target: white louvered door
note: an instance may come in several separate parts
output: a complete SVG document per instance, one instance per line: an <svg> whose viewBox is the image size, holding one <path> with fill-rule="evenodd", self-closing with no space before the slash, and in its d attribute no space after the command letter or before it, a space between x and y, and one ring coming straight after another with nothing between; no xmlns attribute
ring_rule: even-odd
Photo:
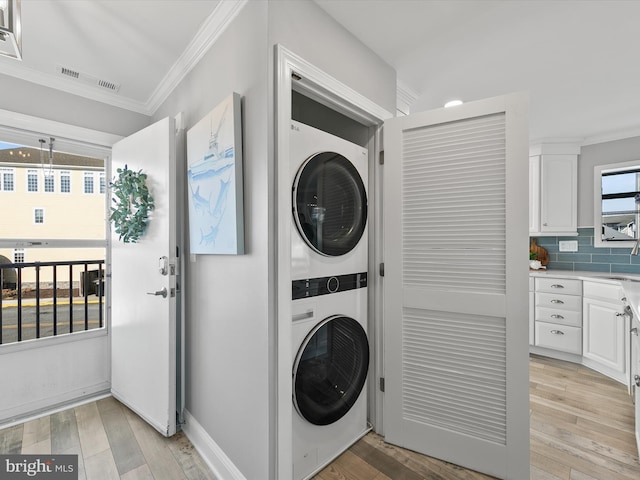
<svg viewBox="0 0 640 480"><path fill-rule="evenodd" d="M384 332L385 360L384 431L385 441L501 478L516 479L529 478L528 365L528 128L525 97L516 94L394 119L385 123L384 207Z"/></svg>

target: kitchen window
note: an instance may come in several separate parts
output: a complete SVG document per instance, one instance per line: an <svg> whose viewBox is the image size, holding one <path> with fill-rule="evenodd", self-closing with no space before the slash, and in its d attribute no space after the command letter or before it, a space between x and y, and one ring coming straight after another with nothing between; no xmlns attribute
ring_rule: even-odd
<svg viewBox="0 0 640 480"><path fill-rule="evenodd" d="M601 182L602 194L602 220L603 228L608 232L607 236L609 240L626 240L637 239L638 225L640 218L640 212L638 206L640 202L640 169L635 168L626 170L603 173Z"/></svg>

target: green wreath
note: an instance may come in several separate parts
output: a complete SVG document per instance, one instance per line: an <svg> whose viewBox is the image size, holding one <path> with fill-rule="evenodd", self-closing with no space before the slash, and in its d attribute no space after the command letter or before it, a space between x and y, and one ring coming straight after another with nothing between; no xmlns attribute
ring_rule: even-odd
<svg viewBox="0 0 640 480"><path fill-rule="evenodd" d="M154 201L146 184L147 175L140 171L136 172L129 170L125 164L124 169L120 168L116 170L118 175L110 184L113 195L112 200L115 205L111 207L110 221L114 223L115 231L119 236L119 240L125 243L136 243L144 233L148 223L148 213L154 209Z"/></svg>

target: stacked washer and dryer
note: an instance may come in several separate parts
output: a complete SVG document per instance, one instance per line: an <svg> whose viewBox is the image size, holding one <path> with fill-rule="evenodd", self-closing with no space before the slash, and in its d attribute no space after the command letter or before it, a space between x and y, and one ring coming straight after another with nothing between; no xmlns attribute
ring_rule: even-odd
<svg viewBox="0 0 640 480"><path fill-rule="evenodd" d="M290 148L293 213L291 230L293 351L295 355L293 370L293 459L294 480L307 479L345 450L367 431L367 398L365 386L369 364L369 345L367 337L367 281L368 259L367 210L368 149L299 122L291 121Z"/></svg>

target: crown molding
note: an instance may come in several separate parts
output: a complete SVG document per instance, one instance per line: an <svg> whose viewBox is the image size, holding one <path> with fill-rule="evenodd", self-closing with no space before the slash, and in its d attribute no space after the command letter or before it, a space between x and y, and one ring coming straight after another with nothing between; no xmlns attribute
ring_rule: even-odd
<svg viewBox="0 0 640 480"><path fill-rule="evenodd" d="M211 47L249 0L221 0L200 28L184 51L159 84L146 102L142 102L106 91L99 90L94 87L70 81L55 74L38 71L13 62L6 62L0 59L1 73L29 82L134 112L149 116L153 115L164 101Z"/></svg>
<svg viewBox="0 0 640 480"><path fill-rule="evenodd" d="M249 0L221 0L193 38L183 53L178 59L153 92L146 104L148 111L153 115L157 110L184 78L197 64L246 4Z"/></svg>

